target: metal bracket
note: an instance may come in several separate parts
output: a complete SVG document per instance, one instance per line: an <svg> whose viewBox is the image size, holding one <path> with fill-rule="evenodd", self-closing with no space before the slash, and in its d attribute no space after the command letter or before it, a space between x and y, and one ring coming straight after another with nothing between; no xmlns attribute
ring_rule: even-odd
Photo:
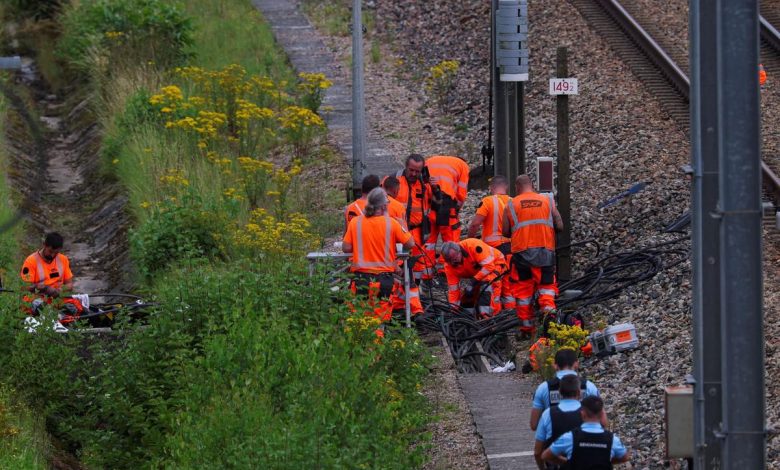
<svg viewBox="0 0 780 470"><path fill-rule="evenodd" d="M349 24L348 28L350 35L354 30L354 26L351 22L351 24ZM365 35L367 33L367 29L365 25L361 25L362 29L362 31Z"/></svg>

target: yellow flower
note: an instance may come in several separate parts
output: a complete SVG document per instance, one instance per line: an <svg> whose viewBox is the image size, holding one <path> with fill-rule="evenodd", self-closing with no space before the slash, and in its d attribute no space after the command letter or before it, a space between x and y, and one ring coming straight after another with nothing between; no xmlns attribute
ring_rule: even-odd
<svg viewBox="0 0 780 470"><path fill-rule="evenodd" d="M119 163L119 159L113 159L112 161L112 165L113 164L115 165Z"/></svg>

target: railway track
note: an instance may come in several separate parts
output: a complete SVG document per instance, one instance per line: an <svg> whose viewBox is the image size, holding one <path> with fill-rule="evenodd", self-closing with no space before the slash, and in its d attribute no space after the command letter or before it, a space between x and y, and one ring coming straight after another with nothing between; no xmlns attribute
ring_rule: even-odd
<svg viewBox="0 0 780 470"><path fill-rule="evenodd" d="M689 107L690 82L686 73L681 67L623 5L618 0L572 0L572 3L591 26L599 33L635 74L659 100L670 116L688 130L690 122ZM780 24L780 12L767 12L767 17L761 17L762 56L780 56L780 34L773 24ZM764 161L761 162L762 178L765 191L776 207L780 205L780 179Z"/></svg>

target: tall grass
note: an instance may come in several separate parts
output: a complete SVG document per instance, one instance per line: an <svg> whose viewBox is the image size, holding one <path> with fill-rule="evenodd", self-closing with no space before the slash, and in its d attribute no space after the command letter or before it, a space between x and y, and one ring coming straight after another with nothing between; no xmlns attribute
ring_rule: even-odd
<svg viewBox="0 0 780 470"><path fill-rule="evenodd" d="M8 381L0 378L0 468L43 469L47 467L45 456L48 440L42 420L31 413L27 407L18 401L12 390L2 383ZM0 160L0 226L9 222L16 214L11 189L7 179L9 162L5 138L5 125L8 111L4 97L0 94ZM6 288L18 286L17 272L20 256L19 238L21 226L9 226L0 236L0 275ZM4 316L9 312L3 306L16 304L16 296L0 293L0 310Z"/></svg>
<svg viewBox="0 0 780 470"><path fill-rule="evenodd" d="M318 93L325 81L314 76L299 82L249 0L192 0L178 4L191 16L193 46L171 57L189 57L187 73L156 61L138 61L138 51L160 51L158 43L121 55L118 31L93 22L88 30L100 32L93 43L109 49L77 48L73 60L82 72L85 61L97 65L87 77L105 133L102 151L106 169L127 191L136 218L131 245L145 276L141 285L159 304L145 329L125 322L116 326L124 332L109 340L88 341L76 334L60 336L44 328L34 335L27 334L10 313L14 306L5 302L0 320L0 356L9 357L0 377L13 382L25 399L45 416L50 430L89 468L418 468L425 459L427 404L419 392L429 357L412 330L388 328L383 340L377 332L380 320L364 314L364 300L333 292L324 276L308 277L302 252L311 240L313 230L299 210L311 214L338 204L333 188L305 191L308 183L344 176L327 148L323 150L301 122L317 122ZM83 32L82 8L105 0L84 0L65 6L65 35ZM154 4L165 0L117 0L124 4ZM240 117L234 106L245 106L251 118ZM264 138L247 138L250 127ZM340 225L340 211L334 211L335 224Z"/></svg>

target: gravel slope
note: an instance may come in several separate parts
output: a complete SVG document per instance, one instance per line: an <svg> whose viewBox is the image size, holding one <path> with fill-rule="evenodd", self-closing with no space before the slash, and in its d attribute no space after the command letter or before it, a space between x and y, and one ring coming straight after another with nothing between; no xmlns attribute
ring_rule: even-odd
<svg viewBox="0 0 780 470"><path fill-rule="evenodd" d="M527 152L529 159L555 154L555 101L547 95L547 79L554 74L556 46L568 45L571 75L580 79L581 95L571 98L573 238L579 240L595 238L606 251L629 250L669 238L658 234L659 229L688 208L690 187L679 168L689 162L689 148L685 134L635 78L631 72L565 0L530 3L531 80L526 87ZM368 118L373 133L401 158L411 150L426 154L452 152L478 162L478 149L486 137L489 10L485 2L477 0L447 1L390 0L376 3L377 24L385 40L380 63L367 63ZM599 385L606 400L615 429L634 450L634 468L665 468L662 428L664 386L680 383L691 370L690 301L690 263L684 263L624 292L622 296L593 309L591 314L612 323L631 321L638 327L641 350L589 365L587 373ZM765 291L768 373L779 372L775 355L780 327L780 314L777 310L780 275L774 267L780 265L780 237L776 231L765 231ZM459 59L461 67L456 84L456 97L446 114L428 104L422 80L429 67L445 59ZM653 14L669 31L670 38L687 36L686 1L636 0L645 8L657 8ZM596 208L599 202L639 181L650 182L646 190L603 211ZM769 425L778 421L779 390L768 390ZM769 444L770 468L780 468L780 442ZM329 44L347 57L349 39L335 39ZM575 260L575 270L591 262L584 253ZM675 55L687 55L685 44L676 48ZM477 200L477 191L469 199Z"/></svg>
<svg viewBox="0 0 780 470"><path fill-rule="evenodd" d="M556 45L570 46L570 71L581 80L582 95L571 99L574 239L596 238L603 246L616 252L661 239L656 230L688 207L689 187L678 168L689 161L689 148L684 134L635 79L627 68L565 1L531 2L531 81L527 86L527 150L530 158L555 153L554 102L546 93L546 80L553 74ZM613 322L633 320L639 331L643 349L630 355L618 356L591 366L589 371L606 396L615 428L635 450L635 468L664 468L662 433L663 386L681 382L685 374L690 373L690 266L687 262L623 294L595 311ZM460 102L452 107L457 117L470 124L473 141L482 142L486 119L487 81L485 76L489 31L486 27L488 15L484 2L433 0L423 4L409 0L378 3L378 20L400 56L414 58L418 76L441 59L460 59L462 66L457 87ZM766 270L768 354L774 354L778 329L778 312L772 307L778 281L777 271ZM673 34L687 36L687 25L672 20L684 15L683 0L654 2L663 24L668 25ZM637 181L650 181L649 189L620 204L599 212L595 205L610 195L619 192ZM777 233L767 232L765 260L766 267L778 266ZM770 444L770 465L778 466L778 444ZM769 409L777 408L777 391L769 391ZM768 361L769 373L777 369L776 361ZM776 412L770 411L769 423L777 422ZM407 83L408 89L420 91L419 84ZM687 54L683 47L676 54Z"/></svg>

